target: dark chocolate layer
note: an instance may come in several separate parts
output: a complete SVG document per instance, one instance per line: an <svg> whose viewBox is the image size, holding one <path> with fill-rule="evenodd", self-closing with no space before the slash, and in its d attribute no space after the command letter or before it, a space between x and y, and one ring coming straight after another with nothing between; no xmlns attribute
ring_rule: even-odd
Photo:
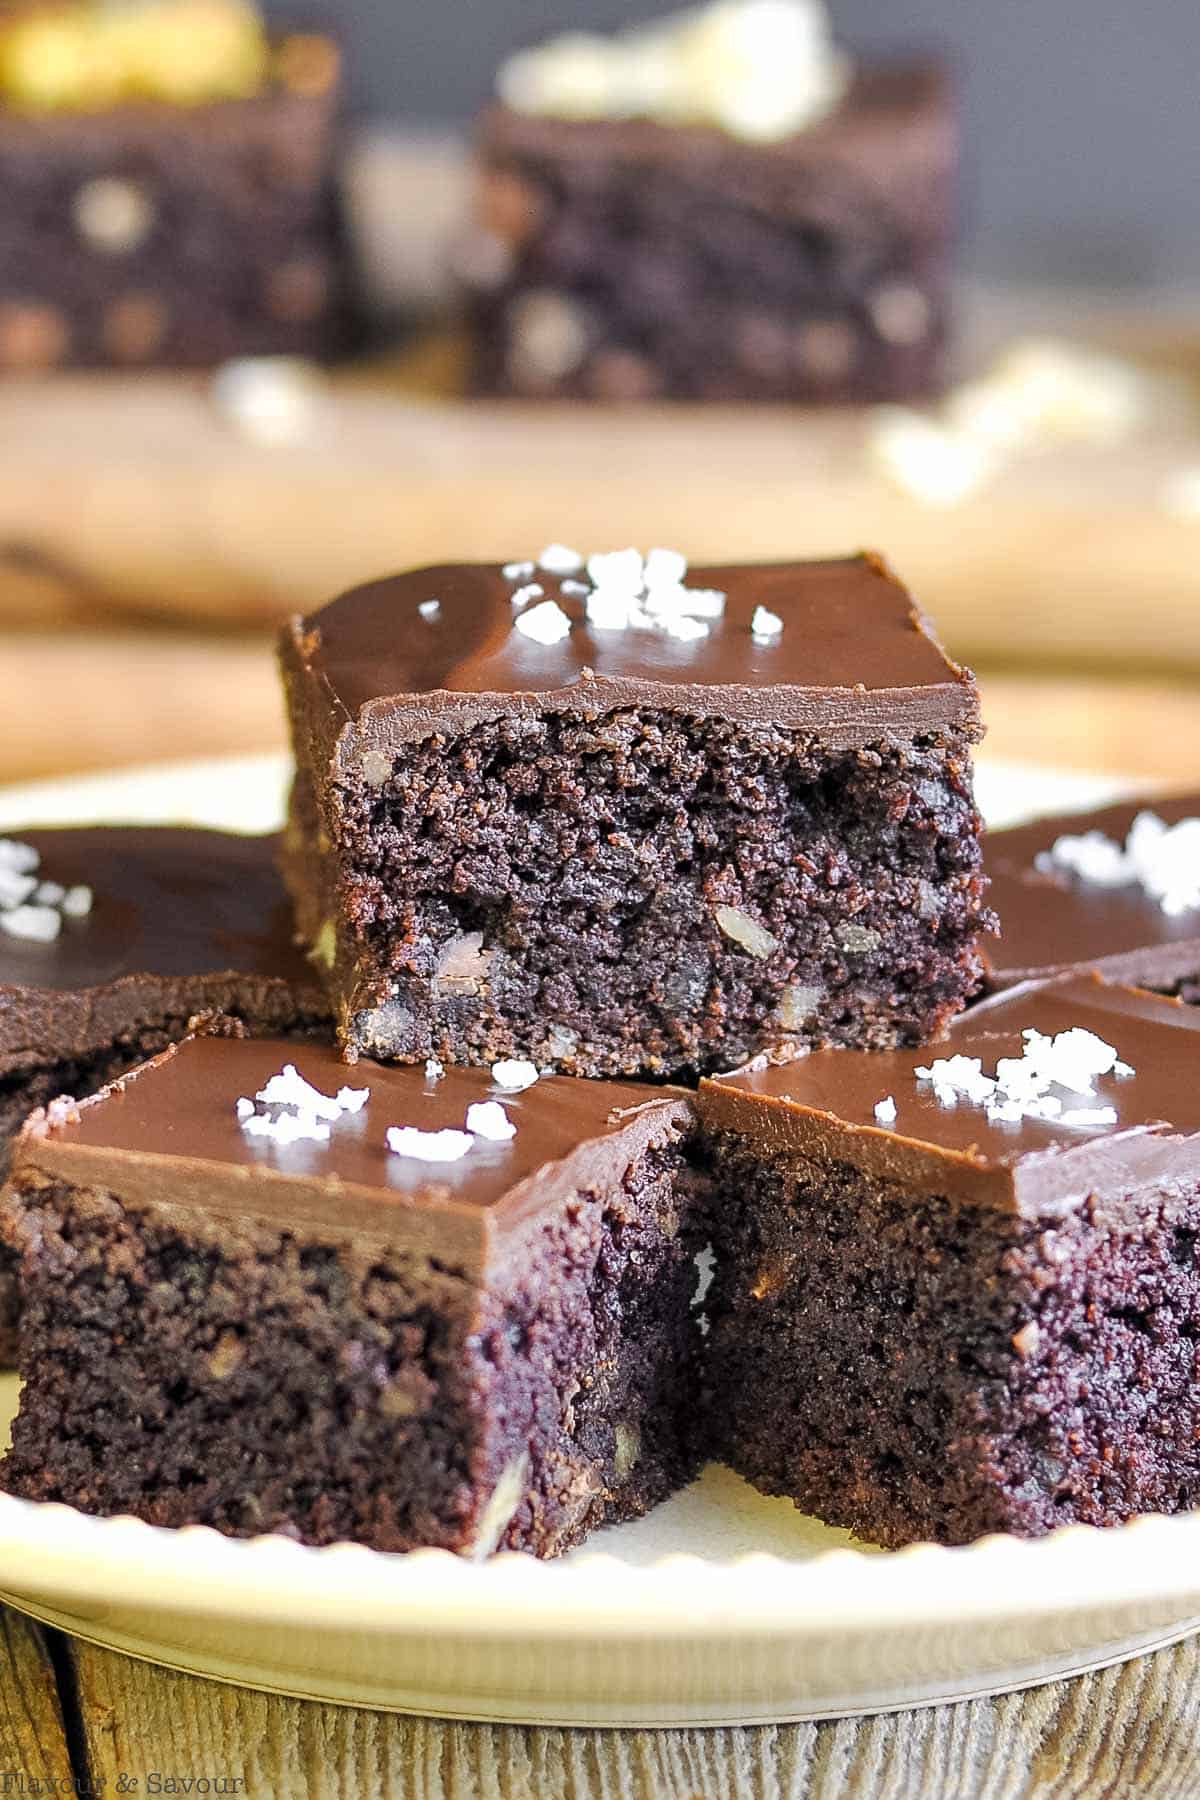
<svg viewBox="0 0 1200 1800"><path fill-rule="evenodd" d="M991 834L985 840L985 866L991 881L990 900L1000 919L1000 938L986 938L983 945L990 980L1001 987L1035 976L1098 967L1109 979L1170 990L1200 975L1200 908L1171 917L1138 883L1104 888L1062 868L1044 872L1035 867L1038 854L1049 851L1059 837L1097 831L1123 844L1137 813L1150 809L1169 825L1200 816L1200 793L1158 799L1130 801L1087 812L1043 818L1031 824Z"/></svg>
<svg viewBox="0 0 1200 1800"><path fill-rule="evenodd" d="M435 1082L416 1067L392 1068L361 1061L349 1071L330 1046L297 1042L199 1037L172 1048L89 1101L35 1115L14 1146L13 1167L109 1190L127 1203L192 1209L311 1228L335 1241L361 1234L396 1247L417 1247L468 1268L484 1259L504 1232L582 1189L599 1190L616 1181L649 1144L667 1140L692 1114L687 1096L626 1084L544 1078L518 1093L500 1090L483 1069L449 1069ZM334 1122L328 1143L301 1142L283 1146L244 1131L235 1113L238 1098L251 1098L288 1062L327 1096L347 1085L371 1090L365 1107ZM392 1153L385 1143L390 1126L463 1130L469 1103L498 1099L518 1129L506 1143L479 1138L457 1162L428 1163Z"/></svg>
<svg viewBox="0 0 1200 1800"><path fill-rule="evenodd" d="M1028 1216L1068 1209L1084 1198L1119 1200L1140 1184L1193 1177L1200 1164L1200 1014L1178 1003L1085 976L1019 986L984 1002L956 1022L944 1044L883 1052L823 1051L784 1066L754 1068L702 1083L701 1116L710 1129L730 1129L751 1139L766 1153L792 1151L854 1165L868 1175ZM1079 1026L1113 1045L1133 1075L1101 1077L1094 1098L1080 1097L1079 1108L1115 1107L1116 1125L1073 1126L1041 1118L991 1124L984 1109L960 1097L953 1108L938 1103L932 1084L916 1080L916 1068L951 1055L981 1058L984 1074L993 1074L998 1058L1021 1057L1026 1028L1053 1035ZM874 1108L890 1095L898 1112L893 1126L878 1124Z"/></svg>
<svg viewBox="0 0 1200 1800"><path fill-rule="evenodd" d="M539 644L515 629L512 596L521 585L490 565L445 566L405 574L357 588L308 619L292 621L285 654L318 683L324 703L357 727L357 747L342 741L341 756L384 750L499 716L565 712L594 716L622 706L642 705L693 715L811 730L831 745L846 746L977 722L977 699L970 675L947 659L913 599L877 556L865 555L830 562L690 569L688 586L719 589L727 596L725 610L703 638L685 642L651 630L599 631L586 623L584 601L542 570L528 577L573 620L570 636L552 645ZM760 605L783 620L782 635L764 644L751 635L751 619ZM418 608L433 598L440 602L436 616L423 618Z"/></svg>
<svg viewBox="0 0 1200 1800"><path fill-rule="evenodd" d="M39 850L38 879L93 889L93 910L83 919L64 918L60 936L47 944L0 934L0 1075L93 1055L148 1022L210 1010L229 1010L263 1025L286 1030L301 1012L320 1018L327 1009L310 963L294 944L290 907L275 866L279 840L192 829L106 826L28 831L9 834Z"/></svg>

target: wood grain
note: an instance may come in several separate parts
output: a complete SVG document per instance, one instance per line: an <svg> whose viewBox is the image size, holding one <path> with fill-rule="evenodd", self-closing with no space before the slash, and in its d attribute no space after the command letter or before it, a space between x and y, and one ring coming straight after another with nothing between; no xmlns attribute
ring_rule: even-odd
<svg viewBox="0 0 1200 1800"><path fill-rule="evenodd" d="M1172 516L1161 501L1170 474L1200 462L1195 426L1170 418L1118 447L1063 448L1018 460L984 491L951 510L930 509L895 491L867 462L865 415L743 407L618 409L478 404L458 400L436 346L422 357L336 376L294 443L276 447L252 440L217 408L202 377L60 377L0 384L0 437L22 448L0 477L0 620L56 615L83 622L113 608L143 615L267 622L389 568L532 553L552 538L589 548L674 543L696 560L732 561L843 553L867 545L884 549L961 653L969 658L1200 669L1200 521ZM1177 354L1181 389L1191 365L1163 326L1146 321L1139 346L1147 359Z"/></svg>
<svg viewBox="0 0 1200 1800"><path fill-rule="evenodd" d="M20 1792L9 1780L14 1773L24 1777L30 1792L32 1781L70 1783L72 1771L52 1667L41 1628L15 1614L0 1608L0 1793Z"/></svg>
<svg viewBox="0 0 1200 1800"><path fill-rule="evenodd" d="M253 1800L543 1800L813 1800L1118 1800L1182 1800L1200 1789L1200 1646L1194 1641L1116 1669L1019 1695L857 1721L748 1729L614 1732L454 1725L365 1713L252 1694L149 1667L81 1644L74 1648L92 1778L163 1771L241 1779Z"/></svg>

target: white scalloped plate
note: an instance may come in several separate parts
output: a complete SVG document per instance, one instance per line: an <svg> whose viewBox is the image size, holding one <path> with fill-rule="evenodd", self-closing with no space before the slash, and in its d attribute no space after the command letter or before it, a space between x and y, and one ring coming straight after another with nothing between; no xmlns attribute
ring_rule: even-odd
<svg viewBox="0 0 1200 1800"><path fill-rule="evenodd" d="M1200 1628L1200 1515L1139 1521L1108 1533L1073 1527L1033 1544L996 1536L964 1550L875 1551L755 1493L718 1467L641 1522L599 1534L586 1549L550 1566L509 1554L477 1567L436 1550L389 1557L346 1545L316 1552L277 1538L238 1543L201 1528L171 1533L0 1497L0 1595L21 1609L102 1644L197 1673L306 1697L448 1717L544 1723L629 1725L747 1723L841 1715L964 1697L1056 1678L1148 1649ZM286 772L280 758L133 771L0 793L0 829L72 819L169 819L264 830L277 822ZM984 763L979 788L992 822L1109 798L1113 783ZM16 1381L0 1382L0 1410L12 1414Z"/></svg>

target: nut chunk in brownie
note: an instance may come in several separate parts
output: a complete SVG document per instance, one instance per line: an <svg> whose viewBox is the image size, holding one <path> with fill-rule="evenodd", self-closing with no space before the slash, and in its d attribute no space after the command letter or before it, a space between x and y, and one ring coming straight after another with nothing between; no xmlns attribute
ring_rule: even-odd
<svg viewBox="0 0 1200 1800"><path fill-rule="evenodd" d="M334 184L340 58L331 40L304 32L271 37L251 0L75 0L64 5L0 7L0 371L83 365L211 364L227 358L268 354L323 355L337 348L345 333L346 278Z"/></svg>
<svg viewBox="0 0 1200 1800"><path fill-rule="evenodd" d="M0 1178L8 1162L9 1138L33 1108L61 1094L87 1094L186 1033L197 1015L230 1014L258 1032L309 1032L328 1017L328 1007L310 964L294 945L291 910L276 868L277 840L195 829L106 827L32 830L0 841ZM0 1248L0 1363L13 1360L17 1305L13 1259Z"/></svg>
<svg viewBox="0 0 1200 1800"><path fill-rule="evenodd" d="M878 1046L937 1034L980 981L976 934L986 919L969 751L980 730L972 677L947 660L909 594L874 555L805 564L688 569L681 554L629 550L584 558L554 544L536 562L434 568L363 586L285 629L282 654L298 773L284 865L303 933L328 976L345 1050L390 1059L483 1062L514 1054L589 1077L723 1068L779 1037Z"/></svg>
<svg viewBox="0 0 1200 1800"><path fill-rule="evenodd" d="M817 0L722 0L613 39L569 37L514 57L499 74L499 98L480 122L477 217L457 256L475 332L474 383L484 392L625 401L649 399L855 401L903 397L937 386L947 342L958 151L957 103L947 70L934 59L853 62L832 43Z"/></svg>
<svg viewBox="0 0 1200 1800"><path fill-rule="evenodd" d="M318 1545L346 1538L391 1551L427 1544L480 1555L501 1544L553 1556L601 1522L637 1515L691 1474L696 1324L692 1308L703 1189L686 1162L693 1111L686 1094L536 1076L532 1069L421 1071L360 1064L351 1081L332 1047L210 1038L188 1039L75 1109L63 1102L34 1117L17 1141L3 1225L24 1250L23 1397L1 1480L15 1494L173 1526L200 1522L236 1535L279 1531Z"/></svg>
<svg viewBox="0 0 1200 1800"><path fill-rule="evenodd" d="M1035 976L1097 967L1108 979L1129 982L1196 1002L1200 997L1200 794L1122 803L1079 814L1054 817L987 835L984 858L991 881L990 897L999 918L1000 938L983 941L989 982L999 988Z"/></svg>
<svg viewBox="0 0 1200 1800"><path fill-rule="evenodd" d="M716 1424L712 1449L767 1493L789 1495L801 1509L890 1547L921 1538L960 1543L997 1530L1033 1536L1074 1521L1103 1526L1149 1511L1175 1512L1200 1502L1200 1264L1200 1014L1176 1001L1078 976L1015 988L970 1012L942 1047L884 1053L819 1052L788 1067L743 1072L705 1084L700 1106L716 1157L721 1250L710 1298L709 1383L704 1415Z"/></svg>

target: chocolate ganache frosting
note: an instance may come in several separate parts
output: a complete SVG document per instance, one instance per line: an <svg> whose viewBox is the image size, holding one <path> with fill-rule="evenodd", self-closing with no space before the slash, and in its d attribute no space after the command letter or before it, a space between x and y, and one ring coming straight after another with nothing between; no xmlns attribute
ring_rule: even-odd
<svg viewBox="0 0 1200 1800"><path fill-rule="evenodd" d="M872 1175L940 1195L1030 1216L1063 1212L1086 1198L1114 1202L1148 1182L1200 1181L1200 1010L1085 975L1020 985L991 998L959 1018L945 1041L925 1048L881 1052L821 1051L782 1066L748 1068L703 1082L699 1107L706 1128L744 1133L767 1154L788 1153L851 1164ZM1032 1117L992 1122L983 1107L960 1096L954 1105L939 1102L934 1084L919 1079L915 1070L952 1055L980 1059L984 1075L993 1073L1000 1058L1021 1058L1028 1028L1050 1036L1079 1027L1106 1041L1133 1073L1101 1076L1094 1094L1075 1101L1078 1109L1115 1109L1116 1123L1085 1125ZM891 1100L895 1119L881 1124L875 1108Z"/></svg>
<svg viewBox="0 0 1200 1800"><path fill-rule="evenodd" d="M1200 819L1200 793L1126 802L1092 811L1051 817L989 835L985 840L985 866L991 883L990 900L1000 919L1000 938L985 938L983 948L992 983L1003 987L1035 975L1096 967L1110 979L1166 988L1200 974L1200 908L1190 907L1172 915L1135 879L1119 885L1100 884L1062 866L1038 867L1038 857L1050 852L1059 838L1097 832L1122 846L1138 813L1150 810L1171 827L1187 819Z"/></svg>
<svg viewBox="0 0 1200 1800"><path fill-rule="evenodd" d="M36 1168L53 1177L104 1187L128 1204L187 1208L221 1216L286 1224L342 1238L359 1236L477 1270L510 1230L581 1191L602 1189L619 1180L638 1154L691 1123L692 1101L678 1090L547 1076L518 1092L498 1088L487 1069L450 1068L433 1080L419 1067L382 1066L362 1060L349 1070L332 1047L306 1042L195 1037L171 1048L92 1098L76 1104L58 1103L31 1118L14 1147L14 1171ZM368 1100L330 1123L328 1141L282 1143L248 1133L238 1115L238 1100L252 1100L287 1063L324 1095L367 1089ZM458 1160L426 1162L388 1149L387 1130L394 1126L429 1133L464 1130L468 1105L491 1100L501 1104L516 1132L503 1142L479 1136Z"/></svg>
<svg viewBox="0 0 1200 1800"><path fill-rule="evenodd" d="M307 619L294 619L285 634L284 659L291 680L301 674L315 684L311 711L335 714L342 726L337 751L342 762L503 715L569 712L592 717L620 707L645 707L814 732L836 747L978 725L978 702L971 676L946 657L920 609L878 556L866 554L829 562L688 569L686 587L724 595L723 610L689 638L654 629L603 629L588 620L586 574L557 575L535 566L460 565L430 568L357 587ZM518 628L519 614L551 601L570 623L556 642L541 642ZM773 637L753 629L761 608L781 623ZM520 593L531 584L541 591L529 602Z"/></svg>
<svg viewBox="0 0 1200 1800"><path fill-rule="evenodd" d="M57 936L45 942L0 931L0 1073L95 1053L132 1028L160 1017L213 1009L247 1010L267 1024L290 1025L299 1009L319 1017L328 1012L313 968L295 944L289 904L275 867L279 840L195 829L105 826L21 831L9 836L38 853L37 881L91 890L91 909L82 917L63 916Z"/></svg>

